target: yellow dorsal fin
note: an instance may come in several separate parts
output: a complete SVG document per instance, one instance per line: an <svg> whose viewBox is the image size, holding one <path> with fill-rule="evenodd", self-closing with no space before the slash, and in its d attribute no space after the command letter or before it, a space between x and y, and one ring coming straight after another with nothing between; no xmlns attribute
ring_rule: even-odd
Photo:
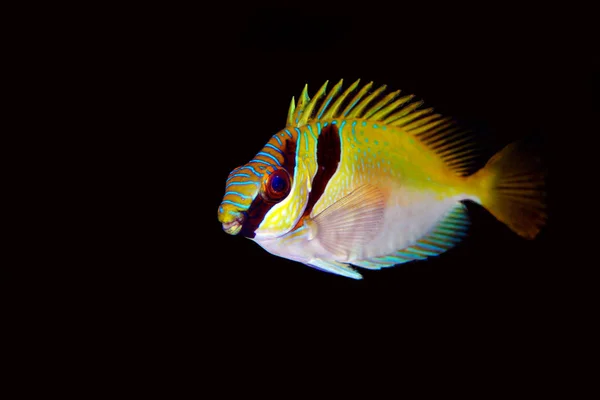
<svg viewBox="0 0 600 400"><path fill-rule="evenodd" d="M352 91L356 89L360 82L360 79L358 79L349 87L346 90L334 103L329 110L328 109L322 117L323 120L334 118L338 116L338 111L343 102ZM339 85L341 89L342 80L336 87Z"/></svg>
<svg viewBox="0 0 600 400"><path fill-rule="evenodd" d="M298 125L301 126L306 124L311 117L312 112L314 109L317 102L325 93L327 85L329 81L326 81L321 87L312 99L305 105L304 109L298 119Z"/></svg>
<svg viewBox="0 0 600 400"><path fill-rule="evenodd" d="M371 82L361 88L361 89L358 93L350 102L342 112L340 116L342 117L346 117L347 115L352 109L362 98L367 91L373 86L373 82Z"/></svg>
<svg viewBox="0 0 600 400"><path fill-rule="evenodd" d="M338 94L343 84L343 79L342 79L334 86L329 94L320 107L316 115L316 119L318 120L318 119L322 118L324 111L326 110L330 103L333 98L334 97Z"/></svg>
<svg viewBox="0 0 600 400"><path fill-rule="evenodd" d="M372 100L378 96L383 92L384 92L387 87L385 84L374 91L369 95L361 101L352 109L350 111L346 117L349 118L355 118L360 116L367 106Z"/></svg>
<svg viewBox="0 0 600 400"><path fill-rule="evenodd" d="M295 126L294 121L294 112L296 107L295 106L295 100L293 96L292 97L288 111L287 121L286 123L286 127L291 127Z"/></svg>
<svg viewBox="0 0 600 400"><path fill-rule="evenodd" d="M433 112L433 108L419 108L425 103L421 101L413 101L415 95L408 95L398 98L400 90L384 95L387 86L383 85L371 92L373 81L360 88L354 98L349 95L359 87L360 78L340 94L343 84L343 80L339 81L326 96L326 89L328 81L323 84L311 100L306 84L296 106L293 98L290 104L287 121L287 127L299 127L317 121L339 118L357 118L396 128L417 138L438 154L452 170L461 175L467 175L478 153L473 133L460 129L451 118L445 117Z"/></svg>
<svg viewBox="0 0 600 400"><path fill-rule="evenodd" d="M368 112L365 112L364 117L366 119L371 119L379 110L390 102L394 99L399 95L401 91L397 89L397 91L391 93L386 96L379 102L370 108Z"/></svg>
<svg viewBox="0 0 600 400"><path fill-rule="evenodd" d="M305 124L299 124L300 118L304 112L306 105L310 102L310 98L308 94L308 90L307 83L304 87L302 92L299 98L295 113L294 122L294 126L301 126Z"/></svg>

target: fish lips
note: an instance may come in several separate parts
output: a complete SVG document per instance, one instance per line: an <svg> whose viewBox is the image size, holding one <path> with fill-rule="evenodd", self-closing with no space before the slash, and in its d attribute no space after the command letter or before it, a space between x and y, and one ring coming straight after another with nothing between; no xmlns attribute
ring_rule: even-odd
<svg viewBox="0 0 600 400"><path fill-rule="evenodd" d="M245 219L243 213L241 216L230 222L224 223L222 225L225 232L231 235L236 235L241 231Z"/></svg>

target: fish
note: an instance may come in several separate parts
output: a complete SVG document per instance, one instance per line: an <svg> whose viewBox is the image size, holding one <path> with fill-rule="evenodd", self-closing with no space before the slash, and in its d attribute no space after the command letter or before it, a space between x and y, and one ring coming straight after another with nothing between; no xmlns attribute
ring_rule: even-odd
<svg viewBox="0 0 600 400"><path fill-rule="evenodd" d="M439 114L412 94L400 96L401 90L387 92L387 84L374 89L373 81L360 87L360 78L344 90L342 79L327 93L327 80L311 99L305 84L296 105L294 96L290 103L285 126L272 136L252 160L232 170L226 180L224 197L218 208L218 219L227 234L243 236L255 242L271 254L323 271L354 279L363 279L359 269L378 270L441 255L461 242L468 233L470 221L465 204L470 201L479 204L518 235L533 240L547 223L545 173L538 157L529 156L521 140L510 143L490 158L482 168L474 169L481 152L475 132L463 128L453 118Z"/></svg>

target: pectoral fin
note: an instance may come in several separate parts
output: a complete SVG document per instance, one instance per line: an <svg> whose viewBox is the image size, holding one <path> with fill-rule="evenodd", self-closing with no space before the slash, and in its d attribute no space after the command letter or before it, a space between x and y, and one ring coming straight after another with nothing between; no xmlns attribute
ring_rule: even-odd
<svg viewBox="0 0 600 400"><path fill-rule="evenodd" d="M344 258L348 256L354 248L364 245L374 237L382 225L384 212L384 197L382 193L377 187L368 184L360 187L338 201L334 203L308 222L310 226L313 236L317 238L323 247L334 255Z"/></svg>

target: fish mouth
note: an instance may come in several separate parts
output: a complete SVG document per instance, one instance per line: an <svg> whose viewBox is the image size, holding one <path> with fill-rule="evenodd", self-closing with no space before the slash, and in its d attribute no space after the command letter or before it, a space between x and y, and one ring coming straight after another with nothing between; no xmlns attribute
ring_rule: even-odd
<svg viewBox="0 0 600 400"><path fill-rule="evenodd" d="M225 232L231 235L237 235L240 231L242 229L243 219L237 219L235 220L227 223L223 223L222 225Z"/></svg>

